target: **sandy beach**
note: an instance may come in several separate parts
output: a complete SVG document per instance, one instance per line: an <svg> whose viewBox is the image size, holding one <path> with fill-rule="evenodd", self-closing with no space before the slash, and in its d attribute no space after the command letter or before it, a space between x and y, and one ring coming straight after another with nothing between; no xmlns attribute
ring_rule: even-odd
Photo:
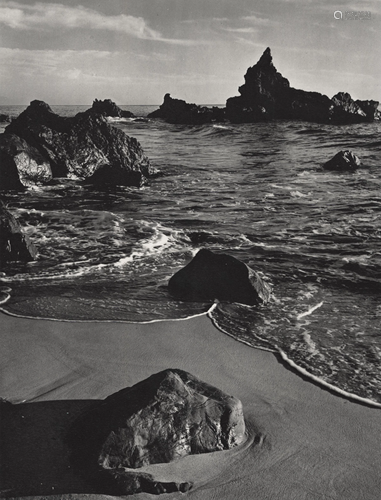
<svg viewBox="0 0 381 500"><path fill-rule="evenodd" d="M273 354L248 347L219 332L207 316L181 321L168 321L145 324L74 322L23 319L1 314L0 356L1 360L0 397L17 404L4 410L1 422L1 460L2 474L1 495L5 497L46 497L71 499L102 498L71 466L65 436L73 420L94 402L166 368L180 368L242 400L247 427L259 437L234 450L190 457L173 466L172 475L195 484L188 493L163 494L160 498L225 499L288 500L311 499L379 499L381 489L381 411L338 396L304 379L279 362ZM133 497L141 499L157 497L142 493Z"/></svg>

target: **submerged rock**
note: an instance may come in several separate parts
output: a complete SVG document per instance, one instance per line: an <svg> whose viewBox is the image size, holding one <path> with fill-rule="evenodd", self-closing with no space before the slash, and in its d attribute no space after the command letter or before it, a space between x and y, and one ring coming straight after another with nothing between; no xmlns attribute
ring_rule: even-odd
<svg viewBox="0 0 381 500"><path fill-rule="evenodd" d="M342 171L352 171L358 169L356 168L362 164L359 158L349 150L348 150L338 152L336 155L323 165L323 168L327 170Z"/></svg>
<svg viewBox="0 0 381 500"><path fill-rule="evenodd" d="M187 103L183 100L172 98L169 93L164 96L164 101L159 109L149 114L147 118L159 118L163 119L169 123L178 124L200 124L225 121L225 110L222 108L214 107L210 108Z"/></svg>
<svg viewBox="0 0 381 500"><path fill-rule="evenodd" d="M105 116L125 118L131 118L135 116L132 112L123 110L115 104L112 100L108 99L103 100L94 99L91 110L93 112Z"/></svg>
<svg viewBox="0 0 381 500"><path fill-rule="evenodd" d="M3 268L7 262L15 261L28 262L34 260L37 254L37 252L34 246L31 242L28 236L24 234L21 226L9 210L5 207L4 203L0 199L0 268Z"/></svg>
<svg viewBox="0 0 381 500"><path fill-rule="evenodd" d="M29 107L14 120L5 130L5 134L13 134L23 139L33 148L39 151L40 155L49 163L54 177L72 177L84 180L91 177L99 168L108 166L110 170L123 171L124 175L110 175L110 181L119 181L129 185L132 179L132 185L141 185L153 172L149 161L137 140L128 136L122 131L110 125L102 115L93 113L90 109L84 113L79 113L75 117L67 118L55 114L47 104L41 101L32 101Z"/></svg>
<svg viewBox="0 0 381 500"><path fill-rule="evenodd" d="M192 301L212 301L216 299L221 301L236 302L253 305L268 301L270 297L270 290L257 273L251 269L247 265L233 257L225 254L216 254L206 249L201 249L192 260L169 280L168 289L173 296L181 300Z"/></svg>
<svg viewBox="0 0 381 500"><path fill-rule="evenodd" d="M75 423L70 437L76 462L80 467L87 466L87 474L96 475L103 470L103 477L110 479L110 492L125 494L147 491L155 493L177 491L185 491L192 486L188 483L159 483L149 474L131 470L154 464L166 464L188 455L206 453L233 448L245 441L245 425L241 401L202 381L187 372L177 369L166 369L131 387L124 389L106 399L102 404L83 416Z"/></svg>
<svg viewBox="0 0 381 500"><path fill-rule="evenodd" d="M331 99L327 96L316 92L305 91L291 87L289 81L280 74L273 65L271 51L268 47L257 63L248 69L245 75L245 84L238 88L240 96L229 98L226 104L226 115L229 120L236 123L261 121L268 119L280 119L301 120L325 123L355 123L379 119L376 110L379 103L375 101L353 101L350 95L342 92L337 94Z"/></svg>

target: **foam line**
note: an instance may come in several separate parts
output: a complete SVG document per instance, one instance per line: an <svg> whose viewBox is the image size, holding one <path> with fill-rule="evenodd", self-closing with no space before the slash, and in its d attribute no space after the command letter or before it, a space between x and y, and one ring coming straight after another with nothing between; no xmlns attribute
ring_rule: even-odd
<svg viewBox="0 0 381 500"><path fill-rule="evenodd" d="M213 311L217 305L216 301L207 311L188 316L181 318L168 318L143 321L133 321L123 320L109 319L94 320L88 319L84 320L76 319L75 320L69 319L61 319L45 317L33 316L29 316L20 314L16 314L9 311L1 307L0 306L0 311L9 316L26 319L37 320L51 321L73 323L115 323L138 324L147 324L165 322L169 322L184 321L198 317L206 316ZM0 302L0 305L8 301L11 295L8 295L6 299Z"/></svg>
<svg viewBox="0 0 381 500"><path fill-rule="evenodd" d="M352 399L368 405L375 406L373 407L381 408L381 404L367 398L362 397L348 392L338 388L331 384L315 376L310 373L305 369L297 365L295 362L288 358L286 354L279 347L277 350L284 361L296 370L308 378L312 379L317 383L349 399Z"/></svg>
<svg viewBox="0 0 381 500"><path fill-rule="evenodd" d="M297 321L298 320L313 313L314 311L322 306L324 302L323 301L319 303L311 308L307 311L298 315L297 317Z"/></svg>

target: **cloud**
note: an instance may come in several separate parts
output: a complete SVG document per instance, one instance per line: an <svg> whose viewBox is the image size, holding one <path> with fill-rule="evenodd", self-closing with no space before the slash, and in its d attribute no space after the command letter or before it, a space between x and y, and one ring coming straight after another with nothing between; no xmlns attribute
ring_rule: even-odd
<svg viewBox="0 0 381 500"><path fill-rule="evenodd" d="M160 38L160 34L148 27L146 23L142 17L135 17L127 15L110 16L106 16L94 10L82 6L72 7L61 4L49 3L45 4L39 2L33 5L27 5L16 2L4 2L0 9L0 22L12 28L21 30L46 28L50 29L59 28L73 29L82 28L109 30L121 32L135 36L139 38Z"/></svg>
<svg viewBox="0 0 381 500"><path fill-rule="evenodd" d="M22 30L47 30L64 29L68 30L79 29L104 30L126 34L137 38L173 44L186 45L193 45L197 43L192 40L171 39L165 38L157 31L149 27L146 22L142 17L137 17L121 14L112 16L108 16L86 7L80 5L73 7L57 3L44 3L38 2L33 5L28 5L12 1L5 1L0 6L0 23L13 29Z"/></svg>
<svg viewBox="0 0 381 500"><path fill-rule="evenodd" d="M250 16L245 16L241 18L242 20L250 23L257 26L267 26L280 24L277 21L271 20L267 18L262 18L255 15L248 15Z"/></svg>
<svg viewBox="0 0 381 500"><path fill-rule="evenodd" d="M227 28L221 28L225 31L236 33L257 33L257 29L253 27L249 27L233 28L225 27Z"/></svg>

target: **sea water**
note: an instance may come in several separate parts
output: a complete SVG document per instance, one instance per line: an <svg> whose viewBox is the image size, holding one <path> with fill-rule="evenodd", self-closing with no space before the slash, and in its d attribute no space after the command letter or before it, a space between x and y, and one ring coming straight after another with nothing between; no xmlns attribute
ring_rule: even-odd
<svg viewBox="0 0 381 500"><path fill-rule="evenodd" d="M260 273L273 289L272 301L266 306L250 307L238 304L219 304L208 314L222 331L247 344L276 352L302 372L339 391L381 404L381 160L380 123L338 126L289 121L249 124L170 125L158 120L113 120L113 125L138 139L152 163L163 174L141 189L122 187L100 190L64 178L56 179L52 185L27 189L26 193L7 193L3 198L38 249L38 259L28 264L10 264L1 278L2 300L10 297L1 307L9 313L22 316L81 321L146 321L183 318L209 310L211 303L188 303L175 300L167 293L168 278L192 259L200 248L227 253L241 260ZM355 172L341 173L325 171L320 167L339 151L349 149L361 158L362 166ZM70 116L90 106L53 106L54 111L63 116ZM158 106L121 106L143 117ZM24 107L0 108L0 112L17 115Z"/></svg>

